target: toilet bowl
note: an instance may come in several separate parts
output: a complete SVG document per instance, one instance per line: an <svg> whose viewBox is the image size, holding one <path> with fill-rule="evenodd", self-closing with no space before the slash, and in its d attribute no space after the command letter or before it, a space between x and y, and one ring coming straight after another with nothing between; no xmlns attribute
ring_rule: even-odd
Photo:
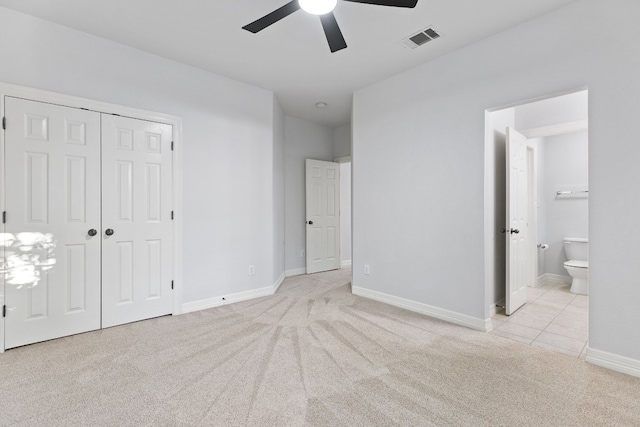
<svg viewBox="0 0 640 427"><path fill-rule="evenodd" d="M564 262L564 267L572 278L572 282L570 290L573 293L587 295L588 293L588 240L583 238L565 238L563 244L568 261Z"/></svg>
<svg viewBox="0 0 640 427"><path fill-rule="evenodd" d="M567 271L572 278L572 282L570 290L573 293L587 295L588 293L588 262L579 260L571 260L565 262L564 266Z"/></svg>

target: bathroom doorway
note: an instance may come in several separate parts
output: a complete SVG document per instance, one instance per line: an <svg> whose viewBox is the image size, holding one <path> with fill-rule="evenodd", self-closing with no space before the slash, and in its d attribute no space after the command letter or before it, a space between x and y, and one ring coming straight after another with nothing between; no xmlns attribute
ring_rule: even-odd
<svg viewBox="0 0 640 427"><path fill-rule="evenodd" d="M571 278L563 265L566 260L563 245L564 237L588 238L588 94L585 89L494 110L487 113L486 164L487 219L486 226L487 271L487 291L490 313L495 334L578 357L584 357L588 335L588 296L569 292ZM507 176L505 172L505 127L514 128L527 137L527 197L528 201L526 233L528 237L525 251L521 250L517 255L525 258L526 304L509 316L504 316L506 273L506 240L499 229L508 228L505 219L505 191Z"/></svg>

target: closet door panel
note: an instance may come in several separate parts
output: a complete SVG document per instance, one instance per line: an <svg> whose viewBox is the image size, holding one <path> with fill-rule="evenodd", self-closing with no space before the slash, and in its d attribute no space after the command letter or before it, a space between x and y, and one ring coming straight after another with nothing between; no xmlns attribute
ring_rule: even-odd
<svg viewBox="0 0 640 427"><path fill-rule="evenodd" d="M171 218L172 200L172 161L171 148L172 126L112 115L102 115L102 135L103 227L103 327L107 327L172 313L173 299L171 285L173 268L172 261L172 241L173 223ZM106 230L112 230L114 234L108 235Z"/></svg>
<svg viewBox="0 0 640 427"><path fill-rule="evenodd" d="M90 236L88 230L100 228L100 113L9 97L4 97L7 122L5 151L6 159L6 199L7 221L0 248L4 253L2 260L5 284L7 311L5 327L5 349L100 328L100 270L101 242L99 236Z"/></svg>

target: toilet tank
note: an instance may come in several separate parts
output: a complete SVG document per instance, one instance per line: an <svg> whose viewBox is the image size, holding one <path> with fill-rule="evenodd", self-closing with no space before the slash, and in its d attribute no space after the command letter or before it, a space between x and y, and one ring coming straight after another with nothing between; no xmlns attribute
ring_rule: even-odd
<svg viewBox="0 0 640 427"><path fill-rule="evenodd" d="M588 239L584 238L574 238L568 237L563 240L565 253L567 260L581 260L588 261Z"/></svg>

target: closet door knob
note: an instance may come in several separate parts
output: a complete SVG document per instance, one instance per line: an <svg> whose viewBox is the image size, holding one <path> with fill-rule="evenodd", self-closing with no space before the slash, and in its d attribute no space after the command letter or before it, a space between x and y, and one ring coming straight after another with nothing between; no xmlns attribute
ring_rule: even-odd
<svg viewBox="0 0 640 427"><path fill-rule="evenodd" d="M91 229L88 231L88 235L93 237L97 235L97 230L95 229Z"/></svg>
<svg viewBox="0 0 640 427"><path fill-rule="evenodd" d="M108 228L105 232L105 234L108 236L110 236L114 234L114 230L109 228L109 230Z"/></svg>
<svg viewBox="0 0 640 427"><path fill-rule="evenodd" d="M514 228L509 229L505 229L503 228L499 231L502 233L518 234L521 232L517 229L512 229Z"/></svg>

